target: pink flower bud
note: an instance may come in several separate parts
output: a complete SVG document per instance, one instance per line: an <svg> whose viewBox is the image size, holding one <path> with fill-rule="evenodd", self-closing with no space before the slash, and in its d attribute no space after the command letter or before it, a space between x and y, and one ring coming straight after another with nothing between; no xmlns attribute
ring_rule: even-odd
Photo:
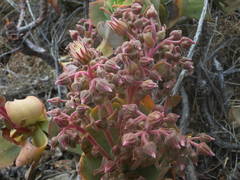
<svg viewBox="0 0 240 180"><path fill-rule="evenodd" d="M210 148L205 142L202 142L196 146L198 154L199 153L200 154L212 156L216 156L215 155Z"/></svg>
<svg viewBox="0 0 240 180"><path fill-rule="evenodd" d="M125 36L128 30L128 25L124 22L120 20L116 19L118 18L112 17L111 21L108 21L108 23L112 30L119 34L124 36L124 34Z"/></svg>
<svg viewBox="0 0 240 180"><path fill-rule="evenodd" d="M126 117L130 116L128 117L133 117L138 116L138 106L135 104L127 104L122 106L122 110L121 111L124 116Z"/></svg>
<svg viewBox="0 0 240 180"><path fill-rule="evenodd" d="M182 31L180 30L173 30L169 35L173 37L170 39L175 40L180 40L182 37Z"/></svg>
<svg viewBox="0 0 240 180"><path fill-rule="evenodd" d="M89 90L82 90L80 93L81 104L89 104L91 101L91 94Z"/></svg>
<svg viewBox="0 0 240 180"><path fill-rule="evenodd" d="M158 87L157 83L156 83L151 80L145 80L147 81L143 81L140 86L144 91L148 91Z"/></svg>
<svg viewBox="0 0 240 180"><path fill-rule="evenodd" d="M104 64L104 68L106 71L113 72L117 72L120 68L114 60L111 59L105 62L107 63Z"/></svg>
<svg viewBox="0 0 240 180"><path fill-rule="evenodd" d="M180 116L174 113L171 113L167 114L167 115L164 119L164 121L172 123L176 123L178 119Z"/></svg>
<svg viewBox="0 0 240 180"><path fill-rule="evenodd" d="M199 133L201 134L197 134L199 135L195 138L197 138L202 142L209 142L214 140L216 139L204 133Z"/></svg>
<svg viewBox="0 0 240 180"><path fill-rule="evenodd" d="M155 143L151 141L151 142L146 143L142 148L144 153L145 153L153 158L156 158L157 148L156 144Z"/></svg>
<svg viewBox="0 0 240 180"><path fill-rule="evenodd" d="M70 33L70 37L73 38L71 39L75 41L78 40L79 34L79 32L75 30L71 30L69 31Z"/></svg>
<svg viewBox="0 0 240 180"><path fill-rule="evenodd" d="M53 117L53 121L61 128L62 128L66 127L69 123L69 120L67 118L60 115L60 116Z"/></svg>
<svg viewBox="0 0 240 180"><path fill-rule="evenodd" d="M154 59L149 57L142 57L140 60L141 65L144 66L152 65L154 63Z"/></svg>
<svg viewBox="0 0 240 180"><path fill-rule="evenodd" d="M147 10L145 15L146 15L147 18L154 18L158 17L158 14L156 10L152 4L148 10Z"/></svg>
<svg viewBox="0 0 240 180"><path fill-rule="evenodd" d="M72 81L70 77L69 78L69 73L67 72L62 72L64 73L60 74L55 83L57 85L69 85Z"/></svg>
<svg viewBox="0 0 240 180"><path fill-rule="evenodd" d="M136 134L132 133L126 133L128 134L124 134L122 138L122 144L123 146L127 146L135 144L138 140L138 136Z"/></svg>
<svg viewBox="0 0 240 180"><path fill-rule="evenodd" d="M104 94L104 93L108 92L108 93L113 91L114 85L109 83L106 79L98 78L93 79L90 83L90 87L89 89L91 93L96 92L96 91L100 93L100 94Z"/></svg>
<svg viewBox="0 0 240 180"><path fill-rule="evenodd" d="M135 14L139 14L140 13L142 9L142 5L141 4L136 2L137 3L133 3L131 7L132 12Z"/></svg>

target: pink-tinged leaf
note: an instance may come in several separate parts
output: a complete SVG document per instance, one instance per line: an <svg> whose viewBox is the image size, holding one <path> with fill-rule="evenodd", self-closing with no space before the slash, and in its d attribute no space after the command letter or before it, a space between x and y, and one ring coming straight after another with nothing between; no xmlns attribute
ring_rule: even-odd
<svg viewBox="0 0 240 180"><path fill-rule="evenodd" d="M48 143L48 138L40 128L38 128L34 133L32 137L32 144L30 141L26 141L23 146L16 160L16 166L20 166L28 164L39 161L40 158Z"/></svg>
<svg viewBox="0 0 240 180"><path fill-rule="evenodd" d="M108 15L104 13L105 12L100 9L101 8L104 6L104 0L96 0L98 1L91 2L89 5L89 17L92 22L96 27L98 23L102 21L105 21L109 19Z"/></svg>
<svg viewBox="0 0 240 180"><path fill-rule="evenodd" d="M101 157L94 157L91 155L86 155L83 153L80 159L79 166L79 174L82 180L96 180L100 179L100 176L98 175L94 175L94 171L100 167L101 163Z"/></svg>
<svg viewBox="0 0 240 180"><path fill-rule="evenodd" d="M20 150L20 148L16 145L9 142L3 138L1 132L0 135L0 168L6 167L12 165L16 158Z"/></svg>
<svg viewBox="0 0 240 180"><path fill-rule="evenodd" d="M146 95L141 101L141 103L146 111L148 112L146 113L150 113L154 108L155 106L155 104L150 95Z"/></svg>

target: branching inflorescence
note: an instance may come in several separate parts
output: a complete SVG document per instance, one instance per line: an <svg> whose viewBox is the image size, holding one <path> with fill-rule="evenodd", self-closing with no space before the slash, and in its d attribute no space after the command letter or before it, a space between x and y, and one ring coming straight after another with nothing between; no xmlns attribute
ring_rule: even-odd
<svg viewBox="0 0 240 180"><path fill-rule="evenodd" d="M112 34L122 37L123 41L115 48L111 49L107 56L104 50L107 46L98 47L103 40L99 29L92 24L90 20L80 20L76 31L69 31L73 40L68 47L73 60L68 64L64 66L64 71L57 80L56 84L68 86L69 92L66 100L55 98L48 100L55 104L64 104L64 109L56 108L49 112L62 131L53 140L54 145L57 141L64 147L80 145L84 153L95 158L102 157L100 167L93 172L103 179L110 179L114 177L118 179L145 179L144 175L136 173L139 168L153 167L159 174L159 179L163 178L169 170L178 176L184 176L184 169L190 160L196 163L198 154L215 155L205 143L214 139L204 133L193 137L182 135L176 124L179 115L171 112L166 103L160 105L153 102L170 96L170 92L176 82L177 76L182 69L186 69L191 73L193 69L192 61L183 56L184 52L194 43L191 39L183 36L181 30L174 30L167 35L166 27L160 23L159 16L152 4L146 8L140 3L136 2L131 5L118 7L110 16L112 18L104 23L104 27L109 28ZM106 44L112 43L105 39Z"/></svg>

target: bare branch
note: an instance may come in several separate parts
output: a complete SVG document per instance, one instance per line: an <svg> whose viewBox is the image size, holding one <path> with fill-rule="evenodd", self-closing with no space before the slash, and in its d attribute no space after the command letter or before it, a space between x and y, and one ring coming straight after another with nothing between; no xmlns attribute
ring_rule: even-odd
<svg viewBox="0 0 240 180"><path fill-rule="evenodd" d="M31 30L35 28L43 22L47 15L48 9L48 4L47 0L40 0L40 14L38 18L34 21L33 21L30 23L22 27L19 27L18 30L19 33L24 33Z"/></svg>
<svg viewBox="0 0 240 180"><path fill-rule="evenodd" d="M196 33L194 37L194 42L196 43L191 45L193 46L191 46L189 52L187 56L188 58L192 58L194 53L194 51L199 40L199 38L202 32L203 23L206 16L207 11L208 7L209 0L204 0L204 4L201 15L199 20L197 29ZM176 95L177 91L178 91L183 80L187 72L187 70L182 70L176 83L173 89L172 90L172 95Z"/></svg>
<svg viewBox="0 0 240 180"><path fill-rule="evenodd" d="M26 7L26 1L25 0L21 0L19 5L20 7L20 12L19 19L17 24L17 28L19 28L22 24L24 20Z"/></svg>

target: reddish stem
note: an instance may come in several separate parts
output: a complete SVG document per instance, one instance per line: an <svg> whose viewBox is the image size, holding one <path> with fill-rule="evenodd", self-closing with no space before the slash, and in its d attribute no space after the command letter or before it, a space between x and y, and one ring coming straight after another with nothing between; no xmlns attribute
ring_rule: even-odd
<svg viewBox="0 0 240 180"><path fill-rule="evenodd" d="M92 135L89 134L86 130L81 127L74 125L71 125L67 126L67 127L63 129L63 131L69 129L75 129L79 131L81 133L88 136L86 136L86 137L89 142L98 149L99 153L103 156L109 160L111 160L112 159L108 153L103 149L101 145L99 145Z"/></svg>
<svg viewBox="0 0 240 180"><path fill-rule="evenodd" d="M94 74L90 65L88 65L88 75L90 79L94 79L95 78Z"/></svg>

